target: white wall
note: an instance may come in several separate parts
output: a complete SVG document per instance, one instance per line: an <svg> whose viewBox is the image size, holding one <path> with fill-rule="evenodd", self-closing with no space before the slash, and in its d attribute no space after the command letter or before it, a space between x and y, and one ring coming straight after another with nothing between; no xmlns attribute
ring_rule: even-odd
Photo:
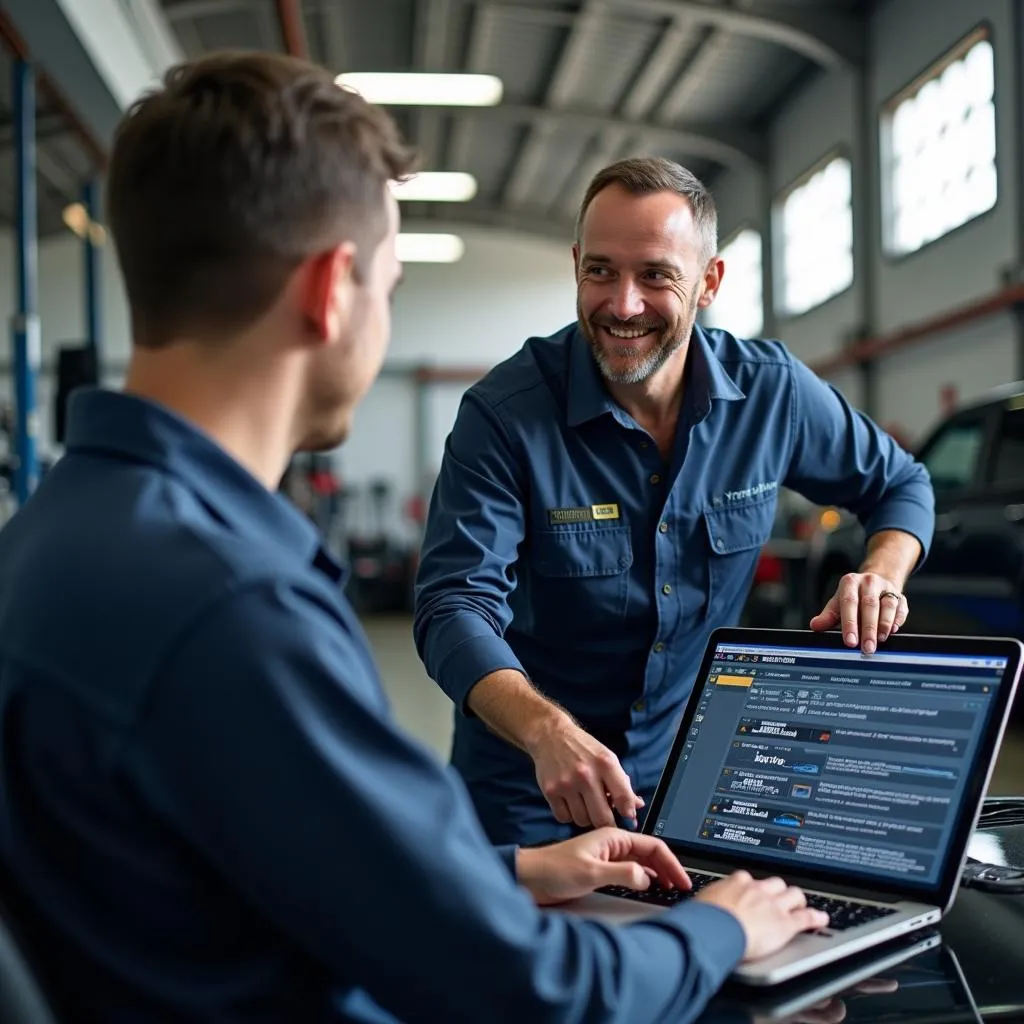
<svg viewBox="0 0 1024 1024"><path fill-rule="evenodd" d="M575 319L575 290L570 247L510 233L458 228L467 245L462 261L453 265L408 264L395 299L391 348L387 362L393 367L423 365L438 368L470 368L484 371L518 350L529 336L551 334ZM418 443L414 388L409 380L385 375L377 382L358 413L351 437L339 452L340 467L346 480L359 484L381 475L395 481L400 499L417 492L415 447ZM462 395L470 385L469 381L428 385L425 447L429 473L436 470Z"/></svg>
<svg viewBox="0 0 1024 1024"><path fill-rule="evenodd" d="M769 186L773 197L834 147L844 148L853 162L855 212L855 261L859 272L851 289L801 316L776 320L774 334L811 365L841 351L848 337L862 327L872 336L895 331L990 295L1003 287L1004 273L1019 263L1018 215L1023 169L1016 165L1017 132L1021 131L1022 98L1015 95L1013 64L1020 41L1013 39L1012 0L889 0L879 6L869 30L869 70L865 81L849 70L816 76L779 116L770 131ZM877 147L878 115L885 103L982 22L991 29L996 71L997 162L1000 195L994 210L905 258L893 261L882 253L878 198L880 189ZM902 426L917 437L939 414L940 388L954 383L961 399L971 398L1017 375L1015 327L1007 313L980 323L944 333L881 359L879 366L877 419ZM745 223L767 232L769 207L754 175L737 170L724 175L715 185L723 239ZM829 379L855 403L863 403L861 375L851 369L837 372ZM872 137L865 138L858 122L862 89L870 109ZM865 287L864 272L874 273L874 296Z"/></svg>

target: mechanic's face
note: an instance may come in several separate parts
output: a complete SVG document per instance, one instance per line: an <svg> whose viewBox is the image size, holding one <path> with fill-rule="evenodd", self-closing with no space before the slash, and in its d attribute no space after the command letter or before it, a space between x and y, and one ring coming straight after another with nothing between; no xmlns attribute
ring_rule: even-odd
<svg viewBox="0 0 1024 1024"><path fill-rule="evenodd" d="M712 289L702 259L702 240L687 199L673 192L659 192L637 197L618 185L610 185L595 196L584 217L575 251L578 319L604 377L612 383L635 384L649 379L688 340L699 308L709 304L717 288L717 275Z"/></svg>

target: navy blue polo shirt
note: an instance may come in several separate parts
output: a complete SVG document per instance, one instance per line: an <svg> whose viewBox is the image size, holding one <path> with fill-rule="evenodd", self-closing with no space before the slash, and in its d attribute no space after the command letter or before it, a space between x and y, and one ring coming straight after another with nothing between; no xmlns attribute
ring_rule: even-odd
<svg viewBox="0 0 1024 1024"><path fill-rule="evenodd" d="M466 711L466 695L478 680L497 669L519 669L618 755L636 790L650 802L711 629L738 621L760 552L772 529L780 486L792 488L816 503L843 506L861 517L869 534L891 527L915 535L927 550L932 537L934 496L925 468L776 341L746 341L719 330L694 329L686 360L684 397L673 449L665 461L651 437L610 397L581 331L574 324L549 338L535 338L466 393L447 443L429 512L417 589L415 636L426 668L457 706L453 761L465 778L493 841L534 842L564 834L539 792L531 760Z"/></svg>
<svg viewBox="0 0 1024 1024"><path fill-rule="evenodd" d="M96 391L76 395L70 414L67 452L23 510L0 533L0 893L15 890L43 969L71 1019L108 1022L461 1021L493 1019L624 1022L692 1020L743 952L743 930L729 913L698 903L660 916L656 922L615 930L538 909L513 879L515 851L489 845L458 776L395 727L363 634L340 590L342 573L300 513L261 485L206 436L170 412L136 397Z"/></svg>

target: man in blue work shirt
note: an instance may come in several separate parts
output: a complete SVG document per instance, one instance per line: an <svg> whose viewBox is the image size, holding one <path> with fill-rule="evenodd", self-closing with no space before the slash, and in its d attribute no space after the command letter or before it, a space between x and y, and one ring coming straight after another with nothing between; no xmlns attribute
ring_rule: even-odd
<svg viewBox="0 0 1024 1024"><path fill-rule="evenodd" d="M496 849L488 843L459 778L396 728L360 627L341 592L343 571L323 548L311 523L275 492L293 451L338 445L382 363L390 328L389 299L398 279L397 208L387 183L406 174L411 161L390 120L320 69L278 55L218 55L172 71L163 87L134 106L118 131L109 169L107 210L131 308L134 342L125 393L95 391L76 395L69 417L66 455L0 537L0 891L13 893L42 968L69 1020L153 1022L502 1021L691 1021L739 958L763 955L828 920L782 881L732 876L650 923L616 930L539 908L608 884L689 886L688 878L663 842L612 828L539 850Z"/></svg>
<svg viewBox="0 0 1024 1024"><path fill-rule="evenodd" d="M770 537L779 487L791 487L816 502L845 506L861 516L870 538L861 571L846 577L811 628L842 628L847 642L869 653L908 617L901 585L923 557L933 533L933 494L925 469L776 342L744 340L696 325L697 312L712 303L723 275L713 198L690 172L666 159L635 159L614 164L596 175L581 204L575 247L578 322L549 338L534 338L467 392L448 440L429 514L417 586L415 638L426 668L457 706L452 760L464 777L488 833L495 842L540 842L613 821L613 809L630 822L651 799L711 629L738 621L762 544Z"/></svg>

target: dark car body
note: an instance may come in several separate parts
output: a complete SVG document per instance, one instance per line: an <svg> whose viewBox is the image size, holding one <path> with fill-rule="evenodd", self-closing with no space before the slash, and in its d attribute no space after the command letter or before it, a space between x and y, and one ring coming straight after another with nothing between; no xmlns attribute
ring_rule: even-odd
<svg viewBox="0 0 1024 1024"><path fill-rule="evenodd" d="M915 451L930 473L936 497L935 537L927 560L904 586L911 610L907 628L922 633L1024 636L1024 381L1000 387L942 419ZM855 518L844 513L837 528L813 536L807 561L806 612L820 609L845 573L855 571L865 555L865 530Z"/></svg>

